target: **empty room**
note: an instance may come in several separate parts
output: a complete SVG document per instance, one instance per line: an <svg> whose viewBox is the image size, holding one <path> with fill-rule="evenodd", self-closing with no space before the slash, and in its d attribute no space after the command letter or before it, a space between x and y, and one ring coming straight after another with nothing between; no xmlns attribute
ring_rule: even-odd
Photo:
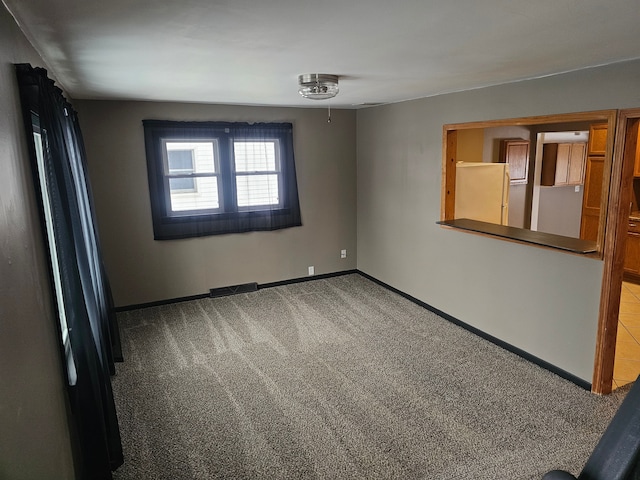
<svg viewBox="0 0 640 480"><path fill-rule="evenodd" d="M637 0L434 2L276 2L5 0L0 8L0 238L0 478L9 480L252 479L490 479L636 478L640 448L626 428L639 428L640 320L640 90L640 6Z"/></svg>

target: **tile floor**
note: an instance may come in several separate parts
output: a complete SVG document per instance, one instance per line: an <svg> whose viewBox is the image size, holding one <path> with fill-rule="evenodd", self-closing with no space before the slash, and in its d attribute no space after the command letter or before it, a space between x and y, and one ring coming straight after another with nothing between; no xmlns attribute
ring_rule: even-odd
<svg viewBox="0 0 640 480"><path fill-rule="evenodd" d="M614 389L622 386L635 380L640 373L640 285L624 281L622 289L619 316L615 359L614 366Z"/></svg>

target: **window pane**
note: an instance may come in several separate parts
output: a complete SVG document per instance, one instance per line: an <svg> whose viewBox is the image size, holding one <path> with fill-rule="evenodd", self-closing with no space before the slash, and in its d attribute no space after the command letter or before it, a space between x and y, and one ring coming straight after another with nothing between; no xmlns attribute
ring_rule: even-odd
<svg viewBox="0 0 640 480"><path fill-rule="evenodd" d="M270 174L268 175L236 175L237 197L238 207L243 207L269 205L279 205L278 174Z"/></svg>
<svg viewBox="0 0 640 480"><path fill-rule="evenodd" d="M275 141L270 141L266 142L234 142L235 168L236 172L276 171Z"/></svg>
<svg viewBox="0 0 640 480"><path fill-rule="evenodd" d="M217 177L198 177L194 178L169 178L171 206L171 210L175 212L194 210L217 209L220 207L219 203L218 192ZM187 186L186 182L190 182Z"/></svg>
<svg viewBox="0 0 640 480"><path fill-rule="evenodd" d="M195 192L196 188L195 178L170 178L170 187L171 191L176 193Z"/></svg>
<svg viewBox="0 0 640 480"><path fill-rule="evenodd" d="M166 166L167 174L196 173L216 173L214 150L214 142L209 141L205 142L166 142L167 158L168 165Z"/></svg>
<svg viewBox="0 0 640 480"><path fill-rule="evenodd" d="M169 174L190 173L194 171L194 150L168 150L167 153Z"/></svg>

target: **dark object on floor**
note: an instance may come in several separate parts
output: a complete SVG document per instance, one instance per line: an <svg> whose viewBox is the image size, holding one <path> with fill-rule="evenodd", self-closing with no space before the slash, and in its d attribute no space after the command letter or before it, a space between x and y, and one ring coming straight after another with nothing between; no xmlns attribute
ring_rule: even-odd
<svg viewBox="0 0 640 480"><path fill-rule="evenodd" d="M640 478L640 375L627 395L604 433L577 479L582 480L636 480ZM542 480L576 480L574 476L565 471L555 470L544 475Z"/></svg>

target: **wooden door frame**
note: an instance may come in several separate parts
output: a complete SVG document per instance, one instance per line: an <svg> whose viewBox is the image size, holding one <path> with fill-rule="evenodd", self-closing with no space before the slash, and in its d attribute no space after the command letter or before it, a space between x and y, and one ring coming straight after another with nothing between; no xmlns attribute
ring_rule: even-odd
<svg viewBox="0 0 640 480"><path fill-rule="evenodd" d="M609 394L612 390L616 340L624 264L625 245L632 194L632 181L638 133L637 127L640 116L640 108L620 110L618 117L615 134L613 158L609 188L603 256L604 264L602 281L592 385L592 392L598 394Z"/></svg>

